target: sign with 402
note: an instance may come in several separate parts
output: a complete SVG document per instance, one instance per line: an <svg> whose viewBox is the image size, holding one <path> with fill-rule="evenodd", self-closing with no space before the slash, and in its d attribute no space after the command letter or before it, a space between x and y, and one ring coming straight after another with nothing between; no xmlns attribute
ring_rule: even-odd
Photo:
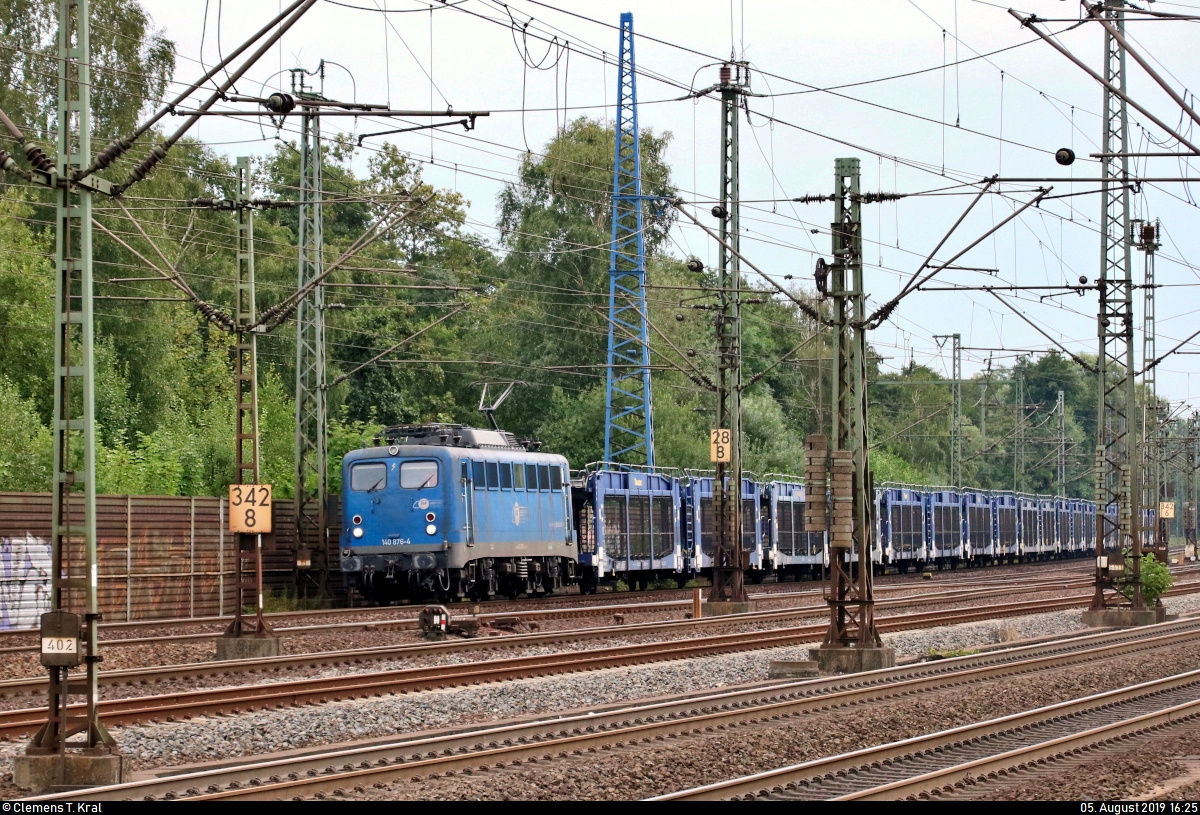
<svg viewBox="0 0 1200 815"><path fill-rule="evenodd" d="M229 486L230 528L231 533L268 534L272 532L273 507L272 502L272 486L263 484L242 484Z"/></svg>

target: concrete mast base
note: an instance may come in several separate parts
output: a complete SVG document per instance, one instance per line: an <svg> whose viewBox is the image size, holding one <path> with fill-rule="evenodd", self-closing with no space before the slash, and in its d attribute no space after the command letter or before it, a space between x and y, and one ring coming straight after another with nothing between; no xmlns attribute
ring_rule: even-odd
<svg viewBox="0 0 1200 815"><path fill-rule="evenodd" d="M1083 612L1083 624L1090 627L1108 627L1121 628L1153 625L1165 621L1165 607L1142 609L1119 608L1107 609L1090 609Z"/></svg>
<svg viewBox="0 0 1200 815"><path fill-rule="evenodd" d="M252 659L281 656L281 637L250 637L221 637L216 640L216 657L218 661Z"/></svg>
<svg viewBox="0 0 1200 815"><path fill-rule="evenodd" d="M857 648L824 645L815 650L819 670L822 675L856 673L894 667L896 662L895 649L890 647L879 647Z"/></svg>
<svg viewBox="0 0 1200 815"><path fill-rule="evenodd" d="M70 751L63 753L33 755L23 754L12 758L13 781L15 785L36 795L116 784L130 779L131 771L123 756L111 753L91 754Z"/></svg>
<svg viewBox="0 0 1200 815"><path fill-rule="evenodd" d="M701 604L701 617L719 616L752 612L757 610L757 601L736 602L706 601Z"/></svg>

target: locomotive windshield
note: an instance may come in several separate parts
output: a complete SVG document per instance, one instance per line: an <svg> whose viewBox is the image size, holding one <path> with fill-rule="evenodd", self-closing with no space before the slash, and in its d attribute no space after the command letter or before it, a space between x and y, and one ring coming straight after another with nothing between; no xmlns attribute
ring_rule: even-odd
<svg viewBox="0 0 1200 815"><path fill-rule="evenodd" d="M438 483L438 465L436 461L409 461L401 464L400 471L400 485L402 489L423 489L429 487L436 487Z"/></svg>
<svg viewBox="0 0 1200 815"><path fill-rule="evenodd" d="M362 492L370 492L386 487L387 471L387 465L382 462L355 464L351 469L351 490Z"/></svg>

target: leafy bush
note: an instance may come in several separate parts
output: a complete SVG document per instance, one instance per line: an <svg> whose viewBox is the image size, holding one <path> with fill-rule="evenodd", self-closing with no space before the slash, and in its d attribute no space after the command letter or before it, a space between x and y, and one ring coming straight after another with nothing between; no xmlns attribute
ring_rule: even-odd
<svg viewBox="0 0 1200 815"><path fill-rule="evenodd" d="M1174 582L1174 578L1167 565L1158 561L1153 554L1147 554L1142 558L1141 575L1143 596L1147 604L1153 604L1170 589Z"/></svg>
<svg viewBox="0 0 1200 815"><path fill-rule="evenodd" d="M1173 586L1174 579L1166 565L1158 561L1153 554L1145 554L1142 559L1141 572L1142 590L1143 598L1147 605L1152 605ZM1120 591L1128 598L1132 598L1132 586L1125 586ZM1127 559L1130 553L1126 552Z"/></svg>

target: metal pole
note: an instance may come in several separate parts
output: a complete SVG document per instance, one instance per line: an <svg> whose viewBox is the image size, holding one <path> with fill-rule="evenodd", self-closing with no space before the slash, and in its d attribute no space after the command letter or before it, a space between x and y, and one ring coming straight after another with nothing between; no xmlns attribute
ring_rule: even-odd
<svg viewBox="0 0 1200 815"><path fill-rule="evenodd" d="M1184 529L1185 547L1191 547L1191 552L1194 557L1197 540L1197 509L1196 478L1197 470L1200 466L1200 412L1194 411L1189 421L1189 437L1187 441L1189 452L1185 460L1186 464L1184 469L1186 498L1184 517ZM1189 549L1185 548L1185 557Z"/></svg>
<svg viewBox="0 0 1200 815"><path fill-rule="evenodd" d="M609 278L609 308L604 461L654 466L654 457L648 328L645 288L645 262L638 120L632 13L621 13L613 186L612 225ZM617 335L618 325L624 331Z"/></svg>
<svg viewBox="0 0 1200 815"><path fill-rule="evenodd" d="M1015 430L1014 471L1014 492L1022 492L1024 484L1025 432L1026 420L1024 358L1019 358L1017 362L1017 377L1015 382L1014 401L1016 426Z"/></svg>
<svg viewBox="0 0 1200 815"><path fill-rule="evenodd" d="M294 501L297 550L308 549L312 554L312 569L319 571L316 580L318 592L324 596L328 585L328 562L326 541L327 451L326 366L324 320L324 290L316 285L297 305L295 470ZM298 288L302 289L324 273L323 242L323 153L319 114L314 108L306 108L301 120L301 146L299 228ZM299 99L322 100L324 94L306 87L304 70L296 69L292 71L292 91ZM297 567L297 592L301 587L304 570ZM318 71L323 92L324 64L322 59Z"/></svg>
<svg viewBox="0 0 1200 815"><path fill-rule="evenodd" d="M951 437L949 479L951 485L958 489L962 489L962 440L963 436L962 413L961 334L934 335L933 340L948 339L952 340L951 415Z"/></svg>
<svg viewBox="0 0 1200 815"><path fill-rule="evenodd" d="M1156 373L1157 367L1152 364L1156 357L1156 328L1153 253L1147 246L1147 232L1152 232L1154 226L1139 219L1131 221L1128 239L1134 246L1145 253L1143 302L1142 385L1143 402L1141 407L1140 486L1136 493L1137 501L1134 510L1138 520L1144 519L1146 511L1156 510L1159 499L1158 480L1156 469L1157 453L1155 446L1158 435L1157 431L1152 429L1152 423L1157 425Z"/></svg>
<svg viewBox="0 0 1200 815"><path fill-rule="evenodd" d="M236 436L235 457L235 478L237 484L258 484L260 476L257 387L256 330L252 328L256 321L252 192L249 157L242 157L237 160L238 185L235 203L238 236L235 317ZM237 553L234 569L234 599L233 620L225 636L266 635L272 631L263 616L262 597L261 534L236 533ZM252 621L244 618L244 607L250 604L257 609ZM247 590L253 593L249 603L244 595Z"/></svg>
<svg viewBox="0 0 1200 815"><path fill-rule="evenodd" d="M1135 610L1144 608L1140 576L1141 546L1137 514L1133 510L1133 487L1131 483L1132 425L1130 413L1135 404L1131 260L1128 179L1128 118L1125 91L1126 84L1125 53L1118 40L1106 29L1102 125L1101 194L1099 302L1098 325L1098 393L1096 499L1097 511L1096 586L1091 609L1100 610L1124 603L1121 587L1132 584L1130 603ZM1121 33L1124 29L1124 0L1107 0L1102 14ZM1107 568L1110 557L1119 562L1127 545L1132 555L1131 568L1118 575ZM1116 508L1115 523L1106 512L1108 507Z"/></svg>
<svg viewBox="0 0 1200 815"><path fill-rule="evenodd" d="M57 105L56 272L54 394L52 422L54 474L52 499L50 611L72 612L81 616L85 670L86 714L74 720L66 714L70 691L66 669L51 668L47 721L26 748L31 755L66 751L68 735L84 732L84 741L71 744L93 751L114 752L117 746L98 718L99 623L95 485L94 356L92 258L92 192L73 183L74 174L91 163L91 101L89 0L58 0L57 66L58 70Z"/></svg>
<svg viewBox="0 0 1200 815"><path fill-rule="evenodd" d="M822 646L834 648L878 647L882 644L873 620L872 539L875 529L873 518L873 478L869 467L867 429L865 298L862 259L859 158L835 159L835 217L831 227L833 262L829 294L833 302L834 344L834 386L832 436L833 471L831 477L834 500L830 539L830 625ZM844 495L839 483L839 462L849 462L850 496ZM848 513L838 509L848 498L852 510ZM857 575L853 576L853 552L857 552Z"/></svg>
<svg viewBox="0 0 1200 815"><path fill-rule="evenodd" d="M1064 391L1058 390L1056 408L1058 423L1058 442L1056 494L1061 497L1066 497L1066 432Z"/></svg>
<svg viewBox="0 0 1200 815"><path fill-rule="evenodd" d="M741 497L742 477L741 454L741 294L740 259L738 133L740 99L748 89L748 68L745 63L729 62L720 68L721 108L722 112L720 205L714 209L720 221L718 314L716 324L719 357L718 368L717 427L730 430L730 462L716 464L714 484L714 506L716 541L710 602L747 602L744 584L745 557L741 537Z"/></svg>

